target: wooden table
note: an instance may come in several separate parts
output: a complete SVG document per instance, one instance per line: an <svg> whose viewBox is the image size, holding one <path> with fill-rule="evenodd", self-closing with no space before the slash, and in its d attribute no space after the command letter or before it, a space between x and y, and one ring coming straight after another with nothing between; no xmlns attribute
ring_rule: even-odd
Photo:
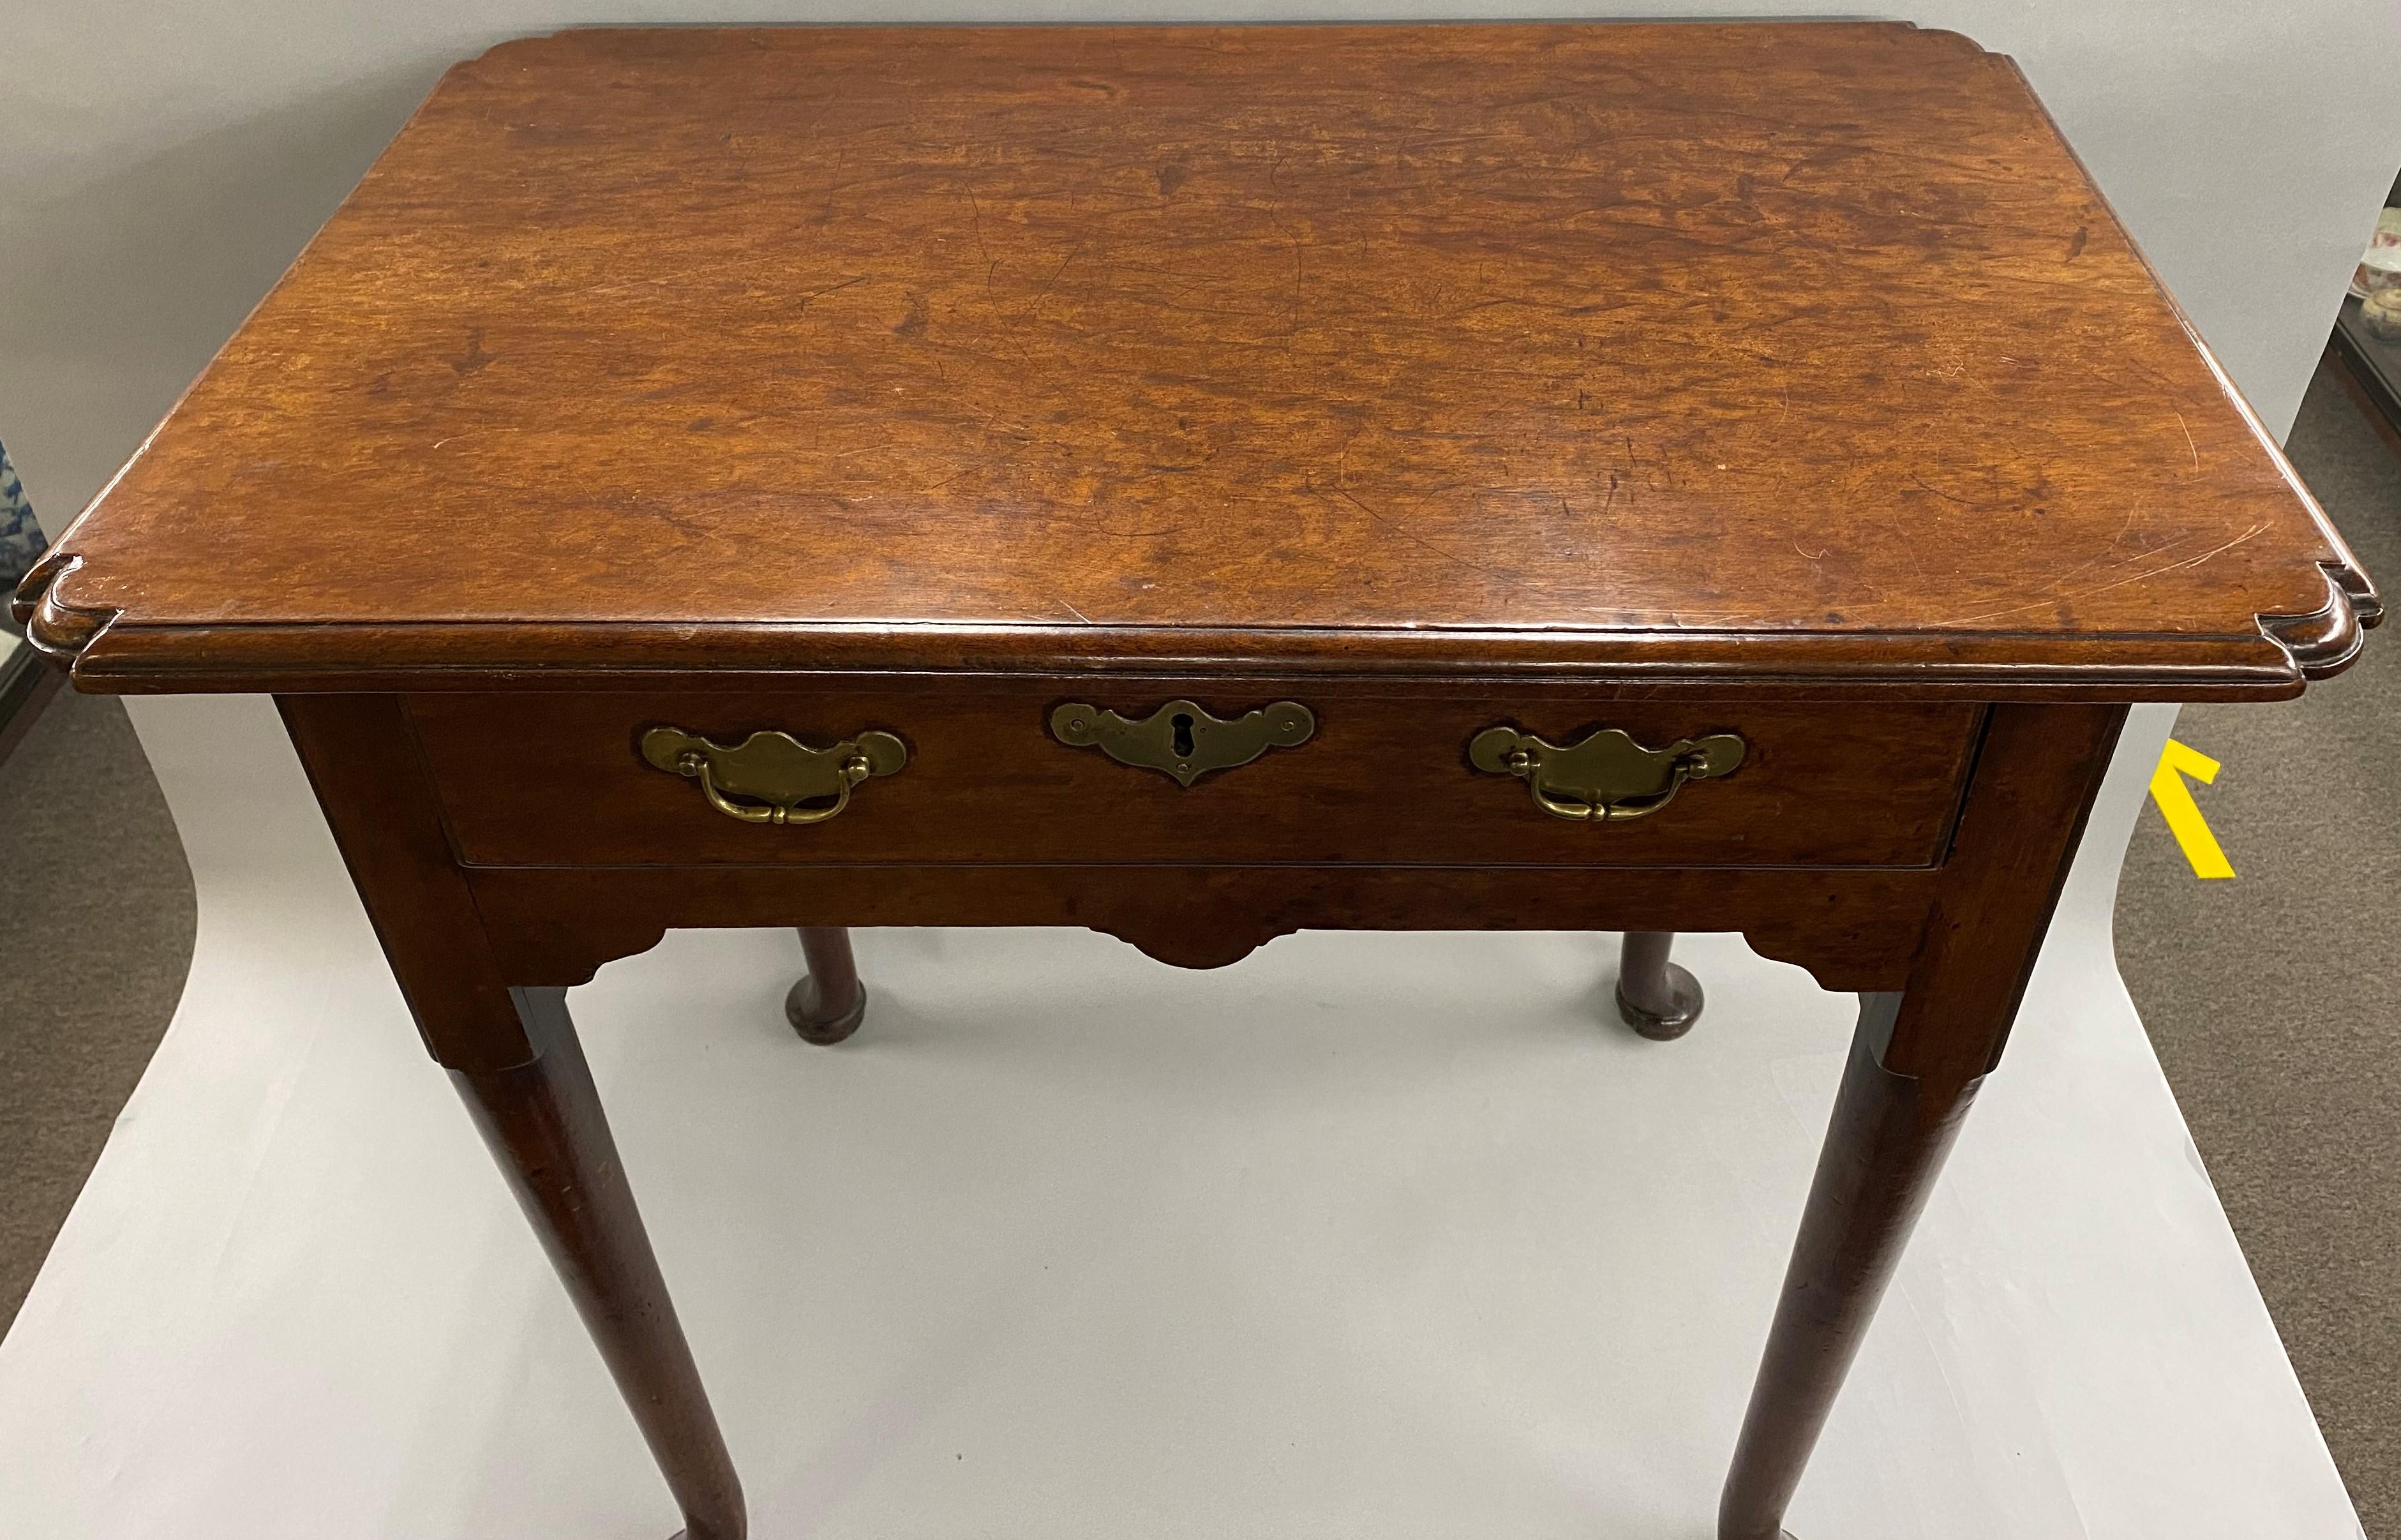
<svg viewBox="0 0 2401 1540"><path fill-rule="evenodd" d="M744 1503L578 1051L563 991L677 926L802 926L813 965L790 1004L804 1038L845 1037L865 1004L841 926L1089 925L1185 967L1217 967L1302 927L1626 930L1621 1009L1656 1037L1691 1024L1699 989L1667 956L1675 929L1726 929L1863 1000L1858 1035L1721 1509L1725 1540L1772 1537L1944 1151L2004 1039L2129 701L2286 697L2351 661L2379 605L2358 567L2176 311L2010 62L1956 35L1879 23L1200 29L594 30L507 44L455 70L122 474L20 590L32 637L90 691L272 691L432 1054L449 1069L616 1377L696 1540L741 1535Z"/></svg>

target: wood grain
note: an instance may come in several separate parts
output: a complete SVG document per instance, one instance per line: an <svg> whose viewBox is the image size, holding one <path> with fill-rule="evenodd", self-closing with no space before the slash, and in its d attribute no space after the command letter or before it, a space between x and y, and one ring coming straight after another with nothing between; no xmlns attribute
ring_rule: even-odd
<svg viewBox="0 0 2401 1540"><path fill-rule="evenodd" d="M693 694L426 694L407 708L462 861L492 865L929 862L1460 863L1488 865L1932 866L1943 852L1983 711L1969 706L1702 706L1564 701L1488 694L1329 694L1275 682L1238 687L1147 683L1132 695L1060 681L1030 686ZM1479 729L1510 723L1570 745L1599 726L1621 727L1653 747L1727 730L1741 734L1749 750L1733 776L1689 786L1663 811L1629 823L1576 824L1543 813L1520 779L1472 770L1464 746ZM748 825L710 809L694 782L652 769L636 751L641 732L664 723L734 745L760 729L783 730L821 748L871 727L898 734L911 750L905 770L862 786L838 818L797 829ZM1310 741L1181 787L1167 776L1057 742L1047 723L1056 704L1092 695L1138 716L1187 693L1229 717L1283 697L1302 699L1318 717Z"/></svg>
<svg viewBox="0 0 2401 1540"><path fill-rule="evenodd" d="M1286 670L1411 667L1825 679L1925 693L2287 694L2346 661L2379 608L2354 563L2182 321L2011 64L1956 35L1879 23L1411 27L589 30L507 44L454 70L158 433L23 590L34 634L95 687L337 689L422 669L427 689L520 669L1155 667L1161 649Z"/></svg>

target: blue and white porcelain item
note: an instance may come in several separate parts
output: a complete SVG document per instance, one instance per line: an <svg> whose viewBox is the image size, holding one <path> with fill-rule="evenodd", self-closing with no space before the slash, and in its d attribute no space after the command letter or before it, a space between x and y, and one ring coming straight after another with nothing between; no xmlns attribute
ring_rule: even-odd
<svg viewBox="0 0 2401 1540"><path fill-rule="evenodd" d="M48 543L23 490L21 483L7 455L5 446L0 446L0 592L12 590L18 579L34 564ZM0 606L0 626L7 625L5 606Z"/></svg>

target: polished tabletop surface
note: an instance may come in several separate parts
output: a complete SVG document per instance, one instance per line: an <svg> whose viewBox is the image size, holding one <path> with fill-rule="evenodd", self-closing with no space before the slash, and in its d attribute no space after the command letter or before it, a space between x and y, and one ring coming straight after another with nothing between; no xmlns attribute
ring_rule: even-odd
<svg viewBox="0 0 2401 1540"><path fill-rule="evenodd" d="M2169 301L2011 62L1955 35L1883 23L1182 28L583 30L508 44L456 68L33 584L34 631L96 688L330 684L398 671L1178 666L1774 678L1938 694L2282 694L2346 660L2376 602L2348 555Z"/></svg>

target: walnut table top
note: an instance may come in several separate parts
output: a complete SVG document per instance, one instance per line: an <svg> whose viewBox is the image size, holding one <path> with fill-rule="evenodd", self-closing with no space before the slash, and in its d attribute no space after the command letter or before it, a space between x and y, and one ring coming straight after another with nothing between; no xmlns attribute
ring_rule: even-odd
<svg viewBox="0 0 2401 1540"><path fill-rule="evenodd" d="M506 45L454 70L124 474L61 543L33 628L91 688L336 688L443 671L1106 667L1200 660L1292 669L1513 671L1799 678L1933 694L2278 695L2347 657L2370 602L2353 562L2194 337L2011 62L1955 35L1890 24L587 31Z"/></svg>

